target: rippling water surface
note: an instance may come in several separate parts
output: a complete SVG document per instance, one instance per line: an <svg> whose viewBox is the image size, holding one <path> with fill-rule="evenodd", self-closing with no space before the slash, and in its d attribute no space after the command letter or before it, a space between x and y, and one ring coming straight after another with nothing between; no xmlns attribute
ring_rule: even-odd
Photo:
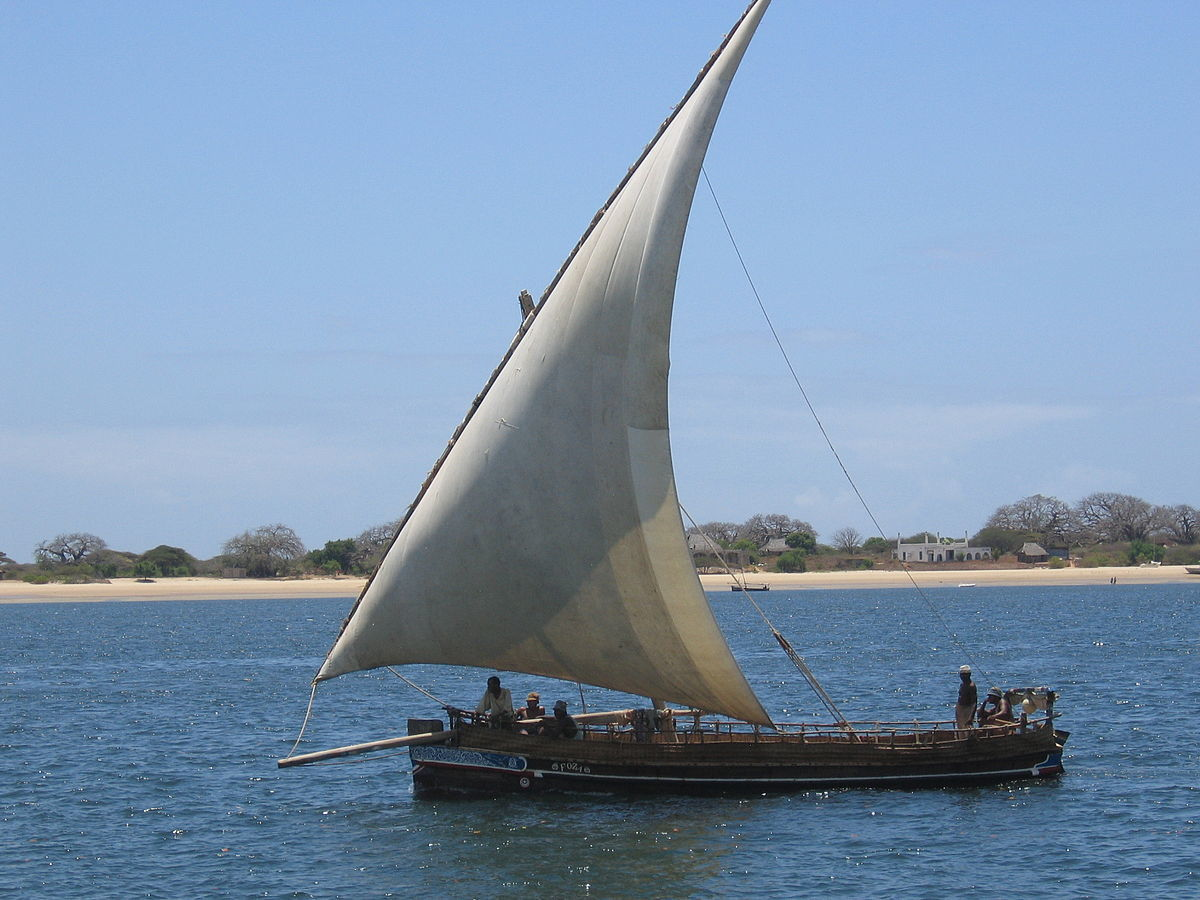
<svg viewBox="0 0 1200 900"><path fill-rule="evenodd" d="M962 661L983 669L979 687L1049 684L1060 691L1061 727L1072 732L1061 781L951 790L842 790L767 797L687 798L520 796L497 799L414 800L405 756L278 771L274 760L289 751L303 717L309 682L350 603L345 600L0 605L0 889L28 897L189 896L377 897L428 889L453 897L757 897L906 895L1198 897L1200 766L1195 720L1200 704L1197 610L1200 584L1168 586L943 589L929 592L934 609L902 591L772 592L755 598L804 655L850 719L949 718ZM321 686L303 750L403 733L407 716L437 715L437 707L386 672L346 676ZM779 722L819 719L809 691L743 601L733 594L713 594L714 607L767 708ZM486 673L429 666L405 670L439 697L461 706L476 701ZM505 679L515 696L535 687L578 704L577 689L517 675ZM595 691L589 704L630 703Z"/></svg>

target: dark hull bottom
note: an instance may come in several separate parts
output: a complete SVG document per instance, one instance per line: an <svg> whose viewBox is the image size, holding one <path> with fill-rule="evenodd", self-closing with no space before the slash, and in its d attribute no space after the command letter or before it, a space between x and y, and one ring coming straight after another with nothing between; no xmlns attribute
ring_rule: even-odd
<svg viewBox="0 0 1200 900"><path fill-rule="evenodd" d="M481 746L425 746L411 748L414 785L418 791L466 791L494 793L544 791L700 794L791 792L851 787L884 788L920 788L986 784L1022 779L1052 778L1062 774L1062 749L1060 741L1009 740L1010 747L976 747L986 742L961 741L952 746L900 753L877 747L850 747L840 763L827 747L814 754L802 745L792 753L773 752L771 764L720 762L721 748L711 746L669 755L697 757L692 760L605 760L606 753L590 754L581 742L564 742L562 753L547 753L546 741L529 739L537 744L524 753ZM823 757L806 762L805 756ZM744 747L736 755L745 757Z"/></svg>

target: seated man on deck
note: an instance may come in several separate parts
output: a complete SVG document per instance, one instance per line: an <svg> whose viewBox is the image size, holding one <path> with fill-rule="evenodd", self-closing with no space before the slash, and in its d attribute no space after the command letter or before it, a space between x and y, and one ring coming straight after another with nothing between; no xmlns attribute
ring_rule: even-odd
<svg viewBox="0 0 1200 900"><path fill-rule="evenodd" d="M487 716L487 721L492 727L505 728L511 728L515 719L510 690L502 687L498 676L491 676L487 682L487 687L475 710L477 718Z"/></svg>
<svg viewBox="0 0 1200 900"><path fill-rule="evenodd" d="M536 691L528 693L526 705L515 712L517 721L524 720L540 719L546 715L546 710L540 705L540 694ZM519 732L525 734L537 734L542 727L540 723L536 724L523 724L518 727Z"/></svg>
<svg viewBox="0 0 1200 900"><path fill-rule="evenodd" d="M978 719L980 727L991 725L1001 726L1014 724L1015 722L1010 701L998 687L992 687L979 710Z"/></svg>
<svg viewBox="0 0 1200 900"><path fill-rule="evenodd" d="M563 700L559 700L554 703L553 716L543 726L540 733L544 736L555 738L571 739L575 737L578 731L575 721L567 712L567 703Z"/></svg>

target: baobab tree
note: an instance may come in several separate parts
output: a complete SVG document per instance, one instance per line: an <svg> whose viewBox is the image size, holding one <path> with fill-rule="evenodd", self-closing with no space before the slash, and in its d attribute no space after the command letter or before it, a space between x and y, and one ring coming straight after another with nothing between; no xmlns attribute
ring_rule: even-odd
<svg viewBox="0 0 1200 900"><path fill-rule="evenodd" d="M72 533L59 535L50 540L41 542L34 551L35 561L42 564L77 564L85 561L107 547L106 541L93 534L87 533Z"/></svg>
<svg viewBox="0 0 1200 900"><path fill-rule="evenodd" d="M832 544L835 548L847 554L854 554L860 549L863 538L861 534L855 528L847 526L836 531L831 536Z"/></svg>
<svg viewBox="0 0 1200 900"><path fill-rule="evenodd" d="M246 570L247 575L254 577L270 577L287 572L295 561L303 557L306 551L302 541L291 528L281 524L271 524L245 532L226 541L223 547L223 553L232 565Z"/></svg>

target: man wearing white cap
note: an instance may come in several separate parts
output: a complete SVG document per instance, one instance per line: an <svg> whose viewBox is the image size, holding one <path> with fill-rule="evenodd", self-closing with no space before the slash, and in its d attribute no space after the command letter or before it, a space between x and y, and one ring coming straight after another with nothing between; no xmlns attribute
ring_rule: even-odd
<svg viewBox="0 0 1200 900"><path fill-rule="evenodd" d="M955 707L956 727L960 729L966 729L972 726L977 703L977 688L971 678L971 669L969 665L962 665L959 670L961 682L959 688L958 699Z"/></svg>

